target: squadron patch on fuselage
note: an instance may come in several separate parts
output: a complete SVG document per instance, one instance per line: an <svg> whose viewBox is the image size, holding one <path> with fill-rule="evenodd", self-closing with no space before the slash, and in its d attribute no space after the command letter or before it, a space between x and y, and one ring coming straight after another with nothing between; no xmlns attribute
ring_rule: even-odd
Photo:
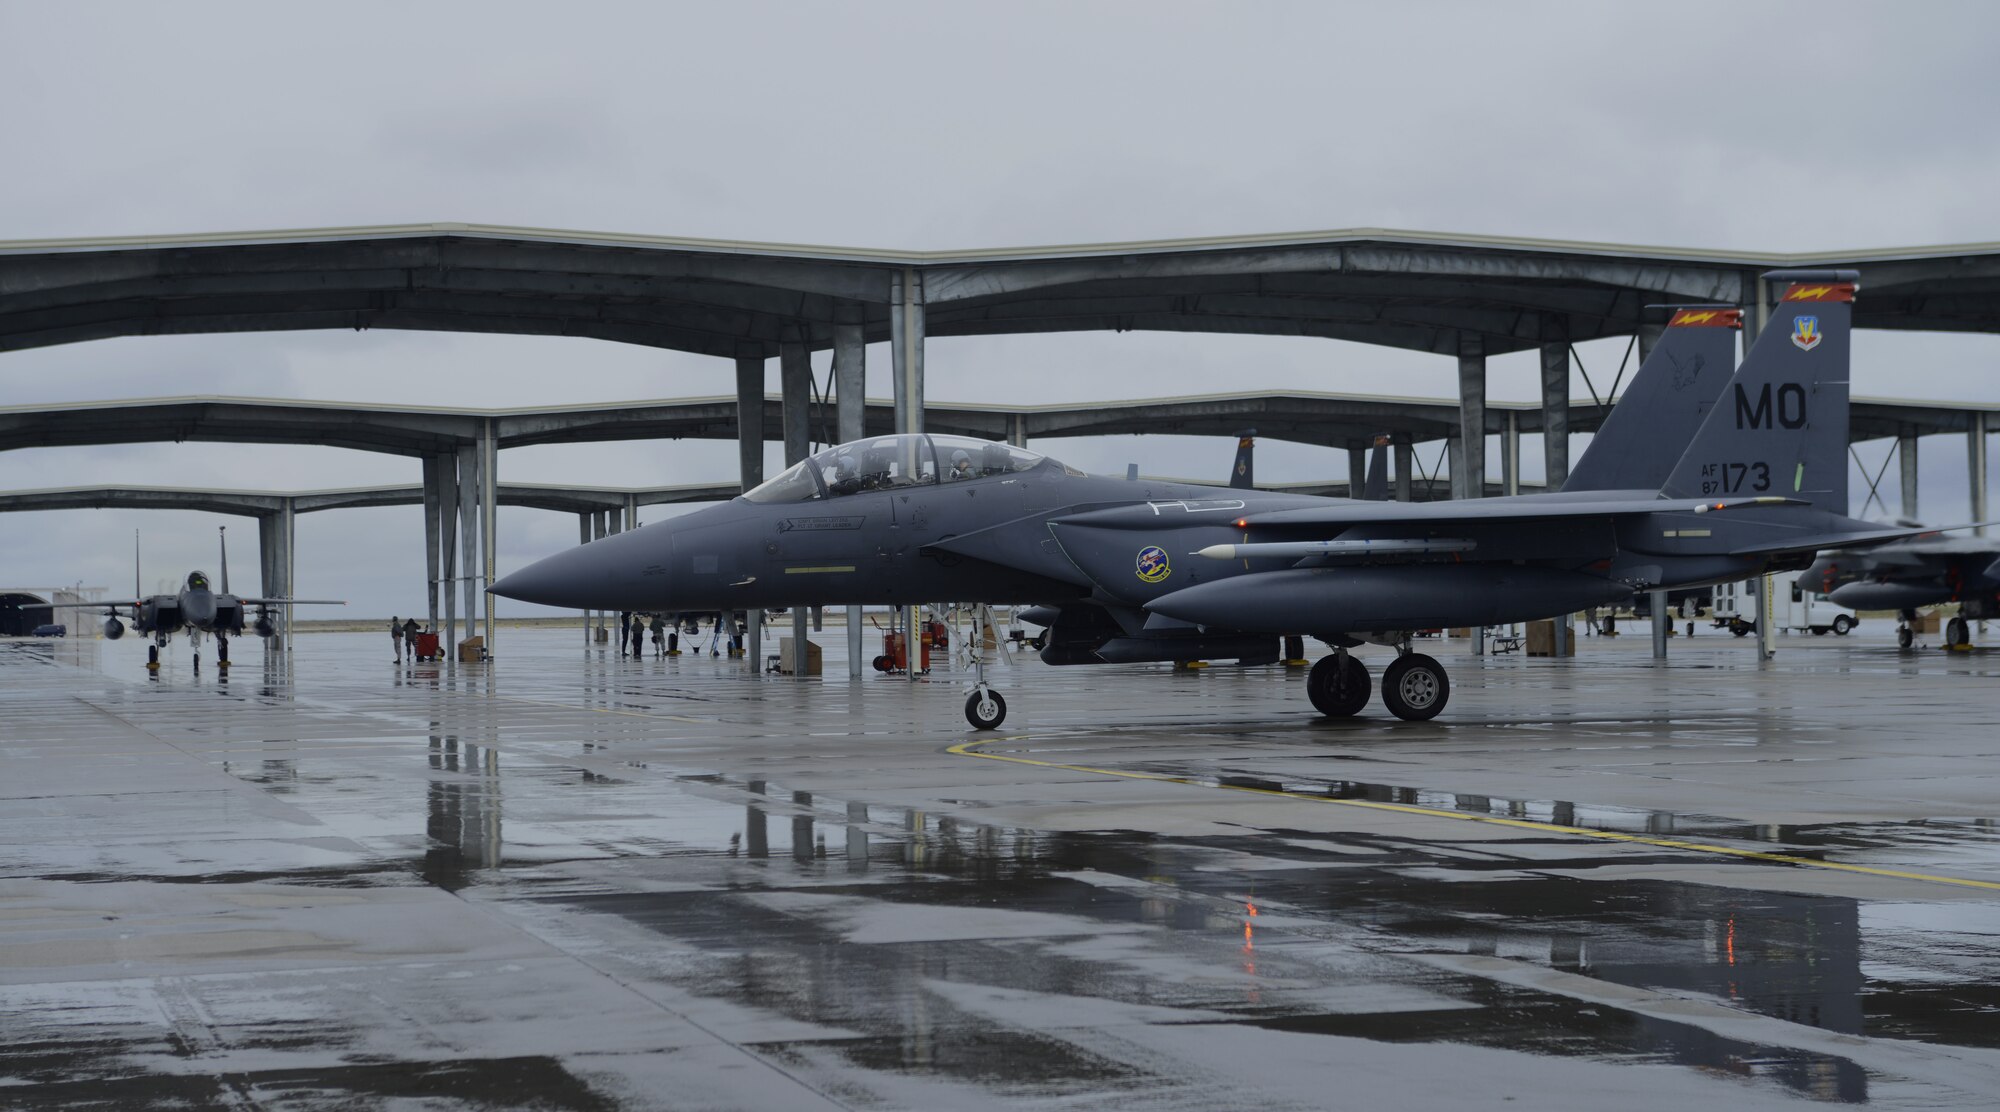
<svg viewBox="0 0 2000 1112"><path fill-rule="evenodd" d="M1148 546L1139 552L1136 559L1135 572L1140 580L1147 583L1156 583L1165 579L1172 573L1167 554L1160 546Z"/></svg>

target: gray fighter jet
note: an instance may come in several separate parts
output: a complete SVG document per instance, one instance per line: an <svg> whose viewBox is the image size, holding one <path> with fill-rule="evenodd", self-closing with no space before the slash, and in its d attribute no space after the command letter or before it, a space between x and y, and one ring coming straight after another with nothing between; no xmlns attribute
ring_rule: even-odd
<svg viewBox="0 0 2000 1112"><path fill-rule="evenodd" d="M555 554L494 584L504 597L571 608L689 611L781 606L1037 600L1060 607L1043 654L1050 662L1275 658L1279 635L1308 634L1336 647L1309 675L1310 700L1325 715L1354 715L1369 701L1371 677L1348 650L1370 642L1398 650L1383 676L1383 703L1400 718L1431 718L1445 706L1450 686L1441 664L1410 649L1411 630L1536 619L1624 601L1639 590L1693 586L1805 566L1816 551L1909 537L1912 532L1846 518L1847 379L1852 272L1800 271L1767 275L1790 283L1768 329L1725 392L1732 309L1684 310L1560 493L1427 504L1364 501L1089 476L1025 449L947 436L882 436L824 450L732 502Z"/></svg>
<svg viewBox="0 0 2000 1112"><path fill-rule="evenodd" d="M260 637L269 638L277 629L269 609L285 604L344 605L343 601L238 597L229 592L225 533L222 537L220 590L214 588L205 571L190 571L178 593L140 596L137 543L135 534L135 589L133 602L59 604L70 609L103 609L103 634L107 640L118 640L126 633L121 617L130 617L135 630L154 639L148 651L148 670L158 672L160 652L175 633L186 632L194 649L194 668L200 669L200 638L206 634L215 637L218 668L229 668L228 638L242 635L247 625ZM254 622L246 614L250 607L258 609Z"/></svg>
<svg viewBox="0 0 2000 1112"><path fill-rule="evenodd" d="M1918 607L1957 602L1961 611L1946 624L1945 643L1948 648L1970 645L1969 621L2000 618L2000 543L1982 537L1958 538L1927 535L1858 552L1823 552L1800 578L1839 605L1858 610L1896 610L1899 617L1898 641L1903 648L1911 647L1914 639L1910 624Z"/></svg>

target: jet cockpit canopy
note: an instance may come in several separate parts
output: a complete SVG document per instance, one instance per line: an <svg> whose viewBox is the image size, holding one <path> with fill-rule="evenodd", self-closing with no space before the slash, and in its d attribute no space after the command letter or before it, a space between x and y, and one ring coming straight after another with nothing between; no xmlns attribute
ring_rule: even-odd
<svg viewBox="0 0 2000 1112"><path fill-rule="evenodd" d="M186 588L192 590L210 590L209 579L205 573L197 570L190 573L186 580Z"/></svg>
<svg viewBox="0 0 2000 1112"><path fill-rule="evenodd" d="M961 436L905 434L867 438L825 449L743 495L754 503L789 503L841 497L860 493L988 478L1029 471L1049 461L1046 456L1008 445Z"/></svg>

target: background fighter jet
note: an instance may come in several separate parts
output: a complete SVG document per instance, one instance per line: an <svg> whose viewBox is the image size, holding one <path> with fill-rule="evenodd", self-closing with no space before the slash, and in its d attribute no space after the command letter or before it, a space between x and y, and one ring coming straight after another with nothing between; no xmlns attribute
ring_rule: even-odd
<svg viewBox="0 0 2000 1112"><path fill-rule="evenodd" d="M214 589L204 571L189 572L179 593L139 596L138 545L135 535L135 598L131 603L63 604L73 608L104 608L103 636L115 641L125 633L120 611L128 613L137 632L154 638L148 653L148 670L158 671L160 653L174 633L185 631L195 651L194 666L199 671L200 636L208 634L215 636L218 667L228 668L228 638L242 634L246 626L246 607L256 607L258 612L251 627L259 637L270 637L276 629L268 608L282 604L343 605L342 601L277 598L242 598L229 593L225 537L221 549L221 590Z"/></svg>
<svg viewBox="0 0 2000 1112"><path fill-rule="evenodd" d="M1310 634L1337 648L1308 677L1313 705L1328 715L1356 714L1369 698L1369 673L1346 650L1370 642L1399 650L1384 676L1384 704L1402 718L1431 718L1445 705L1450 685L1438 662L1409 650L1410 630L1544 618L1628 599L1634 591L1693 586L1805 566L1816 550L1899 539L1914 533L1846 518L1847 363L1853 272L1773 272L1794 282L1720 405L1711 405L1727 368L1732 310L1684 310L1560 493L1430 504L1374 502L1088 476L1024 449L948 436L884 436L827 449L729 503L565 551L501 580L495 593L549 605L589 609L718 610L817 604L1040 601L1059 606L1044 659L1274 658L1277 635Z"/></svg>
<svg viewBox="0 0 2000 1112"><path fill-rule="evenodd" d="M1823 552L1801 577L1801 582L1826 595L1837 604L1853 609L1894 610L1899 612L1898 644L1907 649L1915 640L1909 625L1918 607L1958 602L1961 611L1946 623L1945 640L1947 648L1970 645L1969 621L2000 618L2000 544L1990 539L1924 536L1857 552Z"/></svg>

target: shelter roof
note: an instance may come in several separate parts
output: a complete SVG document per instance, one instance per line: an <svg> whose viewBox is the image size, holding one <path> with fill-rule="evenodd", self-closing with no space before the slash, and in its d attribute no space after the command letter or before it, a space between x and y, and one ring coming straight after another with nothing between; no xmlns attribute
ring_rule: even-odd
<svg viewBox="0 0 2000 1112"><path fill-rule="evenodd" d="M1489 353L1635 332L1659 301L1743 301L1759 271L1777 266L1858 267L1868 292L1855 309L1859 327L2000 331L2000 243L1790 253L1649 246L1367 228L1315 232L1027 247L916 251L437 223L225 233L0 241L0 351L128 335L332 328L389 328L583 336L723 356L773 354L786 339L827 347L837 320L859 321L870 340L886 339L894 284L907 276L921 285L928 336L1093 330L1151 330L1322 336L1450 354L1470 345Z"/></svg>

